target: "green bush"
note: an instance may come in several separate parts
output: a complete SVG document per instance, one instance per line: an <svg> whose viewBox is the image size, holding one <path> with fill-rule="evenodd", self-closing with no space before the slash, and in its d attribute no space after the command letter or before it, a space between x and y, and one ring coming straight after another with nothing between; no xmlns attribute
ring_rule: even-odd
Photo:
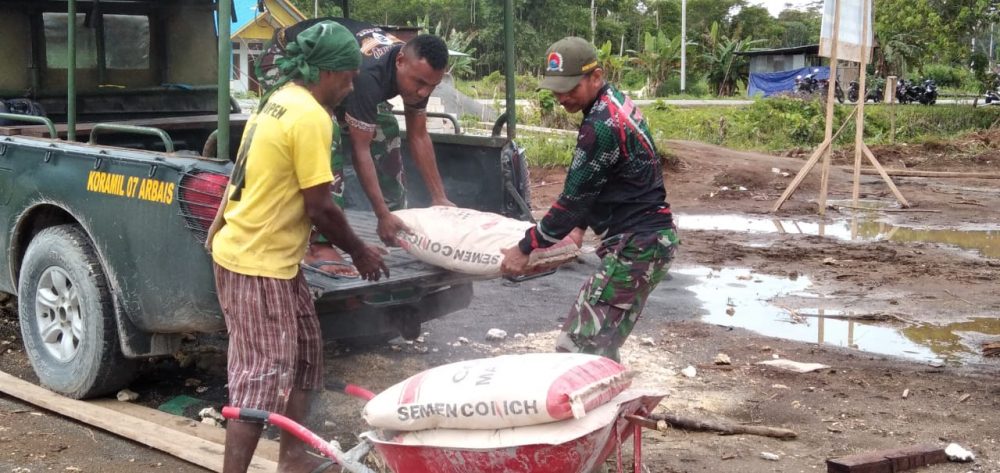
<svg viewBox="0 0 1000 473"><path fill-rule="evenodd" d="M637 90L643 88L646 84L646 75L640 71L632 69L628 69L623 73L621 84L618 84L619 87L626 90Z"/></svg>
<svg viewBox="0 0 1000 473"><path fill-rule="evenodd" d="M682 93L680 89L680 77L670 77L660 88L656 93L656 97L663 97L681 95L695 97L705 97L710 96L707 83L704 79L694 81L688 80L685 85L687 89Z"/></svg>
<svg viewBox="0 0 1000 473"><path fill-rule="evenodd" d="M939 87L952 87L957 88L962 86L966 79L970 74L964 69L941 64L931 64L923 67L923 71L922 78L934 80Z"/></svg>
<svg viewBox="0 0 1000 473"><path fill-rule="evenodd" d="M550 167L557 166L568 166L572 159L572 155L576 142L576 137L551 134L522 133L519 139L520 144L525 148L525 155L530 166Z"/></svg>
<svg viewBox="0 0 1000 473"><path fill-rule="evenodd" d="M765 151L780 151L794 148L813 147L821 143L825 133L825 110L820 101L805 101L800 99L772 97L755 101L752 105L740 107L715 106L711 107L678 108L663 104L643 107L643 111L654 133L666 139L693 140L716 144L736 149L749 149ZM919 142L931 140L949 139L959 134L985 129L1000 118L1000 107L970 107L966 105L939 105L932 106L913 105L896 106L896 142ZM871 145L891 142L891 107L884 105L866 107L865 130L866 142ZM836 140L835 145L850 146L854 138L854 126L852 121ZM851 105L836 105L834 131L838 129L851 110Z"/></svg>

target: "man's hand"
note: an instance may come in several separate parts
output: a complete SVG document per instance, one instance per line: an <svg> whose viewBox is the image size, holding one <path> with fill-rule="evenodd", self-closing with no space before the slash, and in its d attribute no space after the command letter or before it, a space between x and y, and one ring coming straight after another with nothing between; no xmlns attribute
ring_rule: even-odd
<svg viewBox="0 0 1000 473"><path fill-rule="evenodd" d="M398 216L388 213L378 219L377 233L382 242L388 246L398 246L398 232L411 233L409 228Z"/></svg>
<svg viewBox="0 0 1000 473"><path fill-rule="evenodd" d="M528 255L523 254L518 246L517 245L504 249L500 250L504 257L501 266L501 273L505 276L520 276L527 273Z"/></svg>
<svg viewBox="0 0 1000 473"><path fill-rule="evenodd" d="M458 206L445 197L442 197L438 199L433 199L431 203L432 206L439 206L456 207Z"/></svg>
<svg viewBox="0 0 1000 473"><path fill-rule="evenodd" d="M386 253L384 249L376 246L365 244L360 251L351 254L353 263L363 279L370 281L378 281L381 277L381 273L384 273L387 278L391 275L382 257Z"/></svg>

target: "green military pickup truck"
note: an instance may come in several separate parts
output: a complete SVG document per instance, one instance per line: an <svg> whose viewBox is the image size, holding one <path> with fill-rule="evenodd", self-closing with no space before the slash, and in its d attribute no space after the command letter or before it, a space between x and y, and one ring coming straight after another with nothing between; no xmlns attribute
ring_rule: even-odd
<svg viewBox="0 0 1000 473"><path fill-rule="evenodd" d="M5 57L0 73L0 139L0 292L16 293L24 347L43 386L77 399L111 392L127 384L135 373L136 359L174 353L185 333L222 331L225 325L216 297L210 257L201 246L232 167L228 159L216 159L206 143L213 141L218 125L219 81L215 11L219 4L211 0L110 0L94 1L0 0L0 47ZM334 278L304 267L327 339L384 340L397 335L416 337L423 322L466 307L472 298L472 278L419 263L397 248L387 258L393 277L377 282ZM458 205L528 218L523 160L511 140L497 136L434 133L433 138L448 196ZM362 209L348 209L351 225L367 240L376 241L374 216ZM235 149L247 118L234 106L229 118L229 149ZM410 203L417 208L430 202L417 172L412 168ZM68 7L75 10L75 35L68 34ZM347 193L361 194L358 182L348 182ZM76 49L76 69L69 71L72 49Z"/></svg>

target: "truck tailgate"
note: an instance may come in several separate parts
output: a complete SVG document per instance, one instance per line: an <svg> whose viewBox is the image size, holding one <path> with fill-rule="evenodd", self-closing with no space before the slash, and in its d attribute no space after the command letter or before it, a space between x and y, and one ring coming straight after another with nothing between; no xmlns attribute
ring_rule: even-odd
<svg viewBox="0 0 1000 473"><path fill-rule="evenodd" d="M372 283L359 278L355 279L334 278L314 268L302 266L307 280L317 299L336 300L362 295L378 294L383 295L396 291L411 290L418 298L422 290L485 279L481 277L452 272L418 261L403 249L394 246L384 258L392 276ZM348 220L355 233L364 241L375 244L381 244L376 232L377 220L371 211L345 210Z"/></svg>

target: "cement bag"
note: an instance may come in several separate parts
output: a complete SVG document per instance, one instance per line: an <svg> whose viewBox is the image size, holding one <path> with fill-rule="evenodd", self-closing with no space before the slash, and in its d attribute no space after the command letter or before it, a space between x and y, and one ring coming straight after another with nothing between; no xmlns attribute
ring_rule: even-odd
<svg viewBox="0 0 1000 473"><path fill-rule="evenodd" d="M400 246L419 260L449 270L466 274L495 277L499 276L503 256L500 250L516 245L533 224L497 214L469 209L443 206L393 211L413 232L400 237ZM575 259L579 254L579 249L569 237L545 250L535 250L529 257L529 267L553 266Z"/></svg>
<svg viewBox="0 0 1000 473"><path fill-rule="evenodd" d="M593 355L569 353L536 353L465 361L436 367L417 374L379 394L365 405L363 416L368 424L377 428L405 431L441 428L454 429L496 429L541 424L585 416L590 411L606 403L630 385L631 377L624 367L610 359Z"/></svg>

